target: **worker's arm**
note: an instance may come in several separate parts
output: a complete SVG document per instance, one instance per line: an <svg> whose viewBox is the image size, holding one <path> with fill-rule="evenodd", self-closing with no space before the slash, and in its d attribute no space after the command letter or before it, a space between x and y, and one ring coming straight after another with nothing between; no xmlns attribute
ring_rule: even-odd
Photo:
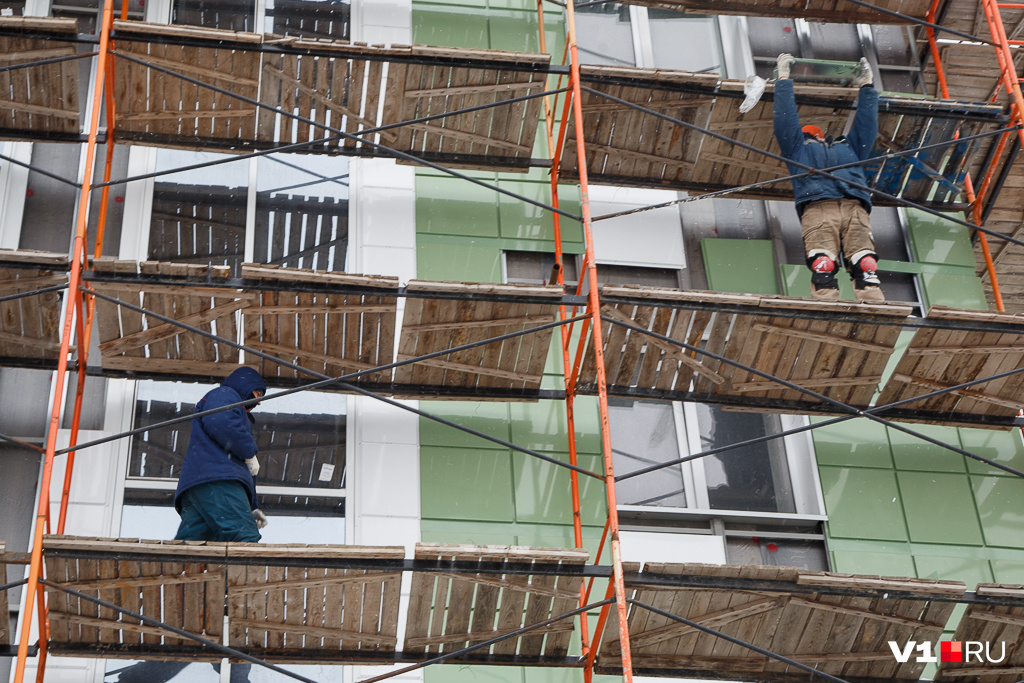
<svg viewBox="0 0 1024 683"><path fill-rule="evenodd" d="M775 82L773 115L774 131L783 156L791 159L795 158L803 140L799 116L796 105L792 79L779 79Z"/></svg>
<svg viewBox="0 0 1024 683"><path fill-rule="evenodd" d="M859 88L857 109L852 127L847 137L848 142L859 159L866 159L870 157L878 132L878 91L870 85L866 85Z"/></svg>
<svg viewBox="0 0 1024 683"><path fill-rule="evenodd" d="M201 420L202 427L216 443L231 455L243 461L256 456L258 448L252 434L252 428L244 409L238 407L204 416ZM235 398L217 396L204 399L197 406L197 410L206 410L235 402L224 398Z"/></svg>

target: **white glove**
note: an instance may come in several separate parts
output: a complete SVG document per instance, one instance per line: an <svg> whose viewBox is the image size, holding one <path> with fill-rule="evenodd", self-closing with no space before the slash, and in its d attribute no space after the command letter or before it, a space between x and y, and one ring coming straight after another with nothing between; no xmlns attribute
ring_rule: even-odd
<svg viewBox="0 0 1024 683"><path fill-rule="evenodd" d="M871 84L873 81L873 72L867 59L862 57L860 60L858 73L851 82L851 86L860 88L862 86Z"/></svg>
<svg viewBox="0 0 1024 683"><path fill-rule="evenodd" d="M261 530L267 526L268 522L267 518L263 512L259 509L253 509L252 514L253 518L256 523L257 528Z"/></svg>
<svg viewBox="0 0 1024 683"><path fill-rule="evenodd" d="M790 69L795 60L792 54L782 53L777 57L777 71L778 79L790 79Z"/></svg>
<svg viewBox="0 0 1024 683"><path fill-rule="evenodd" d="M257 458L254 456L244 461L250 474L254 477L258 474L260 467Z"/></svg>

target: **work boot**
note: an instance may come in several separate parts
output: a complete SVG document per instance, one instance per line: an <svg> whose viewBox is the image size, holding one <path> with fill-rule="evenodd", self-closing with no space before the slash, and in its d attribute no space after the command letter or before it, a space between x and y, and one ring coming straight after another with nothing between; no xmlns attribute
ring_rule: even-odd
<svg viewBox="0 0 1024 683"><path fill-rule="evenodd" d="M876 303L886 301L880 287L880 281L877 274L877 257L873 254L867 254L849 268L853 279L855 295L858 301Z"/></svg>
<svg viewBox="0 0 1024 683"><path fill-rule="evenodd" d="M820 300L839 300L839 290L835 275L836 265L834 260L823 254L808 257L808 264L812 272L811 283L811 292L812 298Z"/></svg>

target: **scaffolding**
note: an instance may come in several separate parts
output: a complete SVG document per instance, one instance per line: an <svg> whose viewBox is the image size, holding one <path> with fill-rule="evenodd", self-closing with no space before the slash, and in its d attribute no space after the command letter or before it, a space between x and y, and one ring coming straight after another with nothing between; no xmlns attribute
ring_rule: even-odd
<svg viewBox="0 0 1024 683"><path fill-rule="evenodd" d="M552 66L548 56L432 48L391 48L137 24L105 7L95 53L76 54L74 26L59 20L1 20L0 34L19 41L21 60L7 67L16 101L0 103L5 137L81 143L74 60L97 56L72 259L19 252L2 256L0 304L18 304L22 335L0 335L0 354L9 366L54 368L56 378L31 553L4 558L29 565L28 579L1 587L26 586L15 681L23 681L33 613L39 618L38 677L42 681L48 649L77 654L203 659L231 655L307 681L264 660L306 661L310 655L285 646L284 633L306 633L326 644L337 632L254 618L245 596L261 591L291 605L297 585L330 584L373 583L382 599L357 609L375 615L376 632L347 623L337 652L315 651L323 661L416 663L372 681L444 660L582 667L589 682L594 672L709 677L759 677L769 680L914 680L922 666L896 666L883 648L888 635L936 639L956 603L969 605L955 636L968 641L992 623L1021 628L1024 593L1008 587L848 576L796 571L623 563L609 422L608 396L707 401L751 409L839 415L765 440L862 417L1018 475L1023 473L924 435L891 419L1006 428L1015 425L1024 378L1023 325L1007 314L933 310L920 317L909 306L812 303L786 298L598 287L591 225L588 185L595 180L702 192L680 202L722 195L782 198L783 158L771 151L770 105L765 102L739 125L734 111L742 86L705 75L580 66L573 3L567 4L566 64ZM263 399L316 388L364 394L570 470L575 550L556 552L421 547L412 561L394 549L264 549L226 544L131 543L58 538L64 531L76 450L187 419L190 415L85 444L77 441L93 328L99 328L104 376L187 378L226 375L243 351L283 391ZM101 258L109 187L140 178L111 180L114 142L241 150L252 156L294 150L395 158L486 185L452 167L516 170L550 167L551 204L487 186L553 213L557 267L550 287L411 282L371 276L120 261ZM1008 189L1024 131L1024 106L1011 47L1021 44L1004 29L1003 12L1021 19L1021 6L982 0L988 34L964 19L966 0L906 3L821 0L812 10L849 21L893 19L915 25L926 39L941 100L886 99L872 192L883 201L936 213L969 209L971 221L952 220L976 232L996 306L1005 310L996 267L1010 263L1024 229L993 230L985 222L1021 199ZM441 396L496 400L565 400L570 463L459 426L381 394L407 398ZM952 100L943 61L970 65L979 45L940 43L942 30L995 48L1000 74L984 105ZM184 601L168 606L149 602L144 593L172 577L187 588L210 585L208 623L168 624L152 614L191 613ZM589 472L577 460L574 399L586 393L598 396L603 471ZM583 548L579 475L603 481L609 517L593 566ZM846 117L853 93L839 88L797 88L801 111L824 128ZM452 591L492 590L479 609L494 609L491 631L470 629L470 617L433 596L434 576L444 576ZM304 324L324 330L374 330L352 342L322 346L249 332ZM560 218L582 221L585 250L579 283L567 294ZM229 647L198 635L224 636L218 605L243 626L277 634L278 649L249 642L243 629ZM416 612L398 654L396 580L413 571ZM832 620L814 645L774 639L776 630L827 612ZM560 331L564 390L543 391L540 376L555 327ZM915 337L875 406L869 404L901 329L916 328ZM154 93L168 78L194 89L196 109L169 109ZM70 370L77 378L69 447L56 448L62 398ZM18 75L33 69L62 85L18 102ZM940 669L939 678L1014 676L1021 668L1017 652L1002 669ZM54 458L67 457L59 517L51 530L49 495ZM735 0L728 12L801 14L807 6ZM580 182L581 216L559 209L559 179ZM531 159L533 134L543 106L551 160ZM102 190L94 255L86 253L90 198ZM132 581L144 594L132 604L114 604L104 596ZM579 616L582 653L571 657L565 621ZM694 636L689 652L667 653L657 645ZM807 358L841 357L844 362L795 363L794 338ZM334 83L317 69L331 60L348 70ZM92 183L100 140L106 143L103 182ZM192 351L164 348L160 344L187 331ZM254 565L277 581L249 582L245 569ZM401 336L395 339L398 298L407 300ZM878 625L871 644L859 638L865 619ZM692 9L702 3L658 1L639 4ZM596 578L609 583L603 601L590 596ZM520 596L518 604L498 606L498 590ZM178 644L146 647L169 629ZM954 349L962 354L956 363L933 362ZM73 622L92 648L68 637ZM739 624L743 638L723 633L724 624ZM483 92L495 96L487 103L460 96ZM598 624L590 629L587 612L601 608ZM358 92L363 102L342 101L341 92ZM605 125L600 145L584 139ZM327 110L340 113L345 124L328 123ZM992 257L988 236L1006 245ZM939 128L949 140L924 143ZM611 566L597 564L607 543ZM542 52L544 0L538 0ZM65 291L63 314L52 304Z"/></svg>

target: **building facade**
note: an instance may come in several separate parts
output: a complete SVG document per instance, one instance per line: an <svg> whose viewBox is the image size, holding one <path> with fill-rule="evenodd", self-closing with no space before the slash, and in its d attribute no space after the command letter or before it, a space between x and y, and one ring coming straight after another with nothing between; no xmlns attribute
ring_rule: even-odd
<svg viewBox="0 0 1024 683"><path fill-rule="evenodd" d="M626 560L785 565L878 575L1024 583L1024 543L1018 512L1024 481L865 419L859 419L693 461L621 483L617 493ZM551 213L440 172L379 159L277 154L114 185L103 254L128 259L231 264L243 262L425 279L476 282L544 282L552 269L554 246ZM260 406L257 438L274 474L259 487L270 522L264 541L408 546L426 542L565 547L574 545L567 471L361 396L301 394ZM849 61L867 57L885 91L924 93L919 55L907 28L814 23L790 19L700 15L607 3L580 8L577 23L583 62L716 73L731 79L770 74L777 53ZM790 204L723 197L596 222L594 243L599 279L613 283L806 297L809 288L796 213ZM380 43L539 51L538 14L532 0L361 0L324 2L153 0L129 3L129 18L238 30L301 34ZM172 538L178 520L170 501L188 429L167 428L100 446L78 455L67 532L87 536ZM985 310L987 306L969 237L961 227L912 210L881 207L872 212L886 296L893 300ZM610 415L616 473L807 424L807 417L729 411L713 405L612 399ZM0 165L0 248L65 252L73 237L76 190L38 172L8 163ZM188 412L210 385L89 378L82 440L114 434ZM420 409L560 459L569 459L563 403L420 401ZM39 370L0 368L0 432L41 444L53 387L52 373ZM18 446L0 445L0 530L9 550L27 549L40 456ZM921 431L1014 468L1024 469L1021 433L929 425ZM228 158L223 155L142 146L115 148L114 178L139 176ZM5 142L2 154L66 177L82 176L84 144ZM485 680L515 683L578 677L580 673L509 667L449 667L402 676L403 680ZM686 195L663 190L591 187L595 216L676 200ZM599 471L602 456L596 399L578 398L575 409L580 465ZM47 681L113 681L123 662L50 658ZM520 174L470 171L470 175L544 203L550 196L546 169ZM606 514L604 490L589 480L581 488L584 548L598 547ZM83 34L96 27L96 3L1 3L27 15L76 17ZM296 669L319 681L358 681L377 669L308 666ZM545 6L546 49L557 59L564 47L563 14ZM581 226L562 222L569 281L584 247ZM562 389L561 353L555 342L545 373L545 388ZM210 666L195 664L172 680L220 680ZM567 184L559 190L563 208L579 207L579 190ZM545 133L538 130L534 157L549 157ZM271 674L254 669L251 681L272 680ZM59 501L60 469L52 496Z"/></svg>

